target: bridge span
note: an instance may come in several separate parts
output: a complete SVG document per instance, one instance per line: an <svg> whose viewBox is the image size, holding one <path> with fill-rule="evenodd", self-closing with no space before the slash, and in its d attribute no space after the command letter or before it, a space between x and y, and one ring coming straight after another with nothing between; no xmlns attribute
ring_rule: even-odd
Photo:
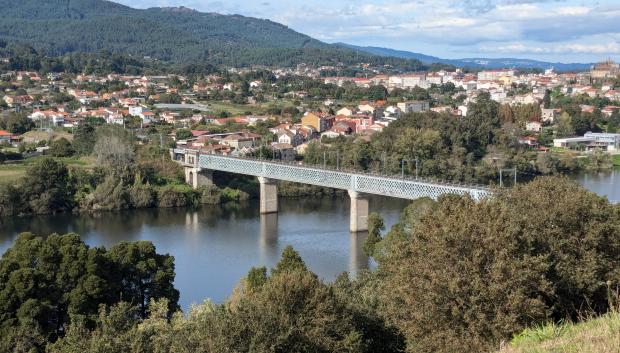
<svg viewBox="0 0 620 353"><path fill-rule="evenodd" d="M260 210L261 214L278 212L277 185L278 180L314 185L331 188L347 190L351 199L351 210L350 231L357 232L368 230L368 199L367 195L372 194L413 200L424 197L435 199L444 194L470 195L474 199L479 200L490 195L492 191L487 187L408 178L323 168L295 163L249 158L243 158L201 153L197 150L187 149L170 149L171 158L184 167L186 182L195 187L212 184L213 171L220 171L254 176L258 177L260 185Z"/></svg>

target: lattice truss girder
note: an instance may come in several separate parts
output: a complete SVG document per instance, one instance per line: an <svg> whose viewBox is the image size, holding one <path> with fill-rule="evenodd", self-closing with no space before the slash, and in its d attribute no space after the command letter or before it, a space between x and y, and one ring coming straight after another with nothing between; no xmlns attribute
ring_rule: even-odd
<svg viewBox="0 0 620 353"><path fill-rule="evenodd" d="M363 174L358 174L293 165L215 155L200 155L198 164L200 168L269 178L287 181L355 191L362 193L381 195L407 199L417 199L423 197L428 197L435 199L444 194L454 194L463 195L468 193L475 199L481 199L491 194L490 190L483 188L427 182Z"/></svg>

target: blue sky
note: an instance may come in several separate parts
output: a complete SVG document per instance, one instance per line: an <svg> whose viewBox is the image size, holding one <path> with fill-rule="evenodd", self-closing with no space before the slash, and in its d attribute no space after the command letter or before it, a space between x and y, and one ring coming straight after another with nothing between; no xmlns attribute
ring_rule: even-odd
<svg viewBox="0 0 620 353"><path fill-rule="evenodd" d="M286 25L293 29L326 42L344 42L359 45L379 46L412 51L448 58L481 57L515 57L567 62L590 62L610 58L620 61L620 0L410 0L243 0L114 0L133 7L142 8L161 6L185 6L204 12L214 12L226 14L236 14L269 19Z"/></svg>

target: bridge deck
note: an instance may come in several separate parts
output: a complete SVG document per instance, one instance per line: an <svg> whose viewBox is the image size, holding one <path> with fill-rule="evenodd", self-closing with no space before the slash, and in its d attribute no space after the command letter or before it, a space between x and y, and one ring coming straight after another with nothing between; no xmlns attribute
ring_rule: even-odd
<svg viewBox="0 0 620 353"><path fill-rule="evenodd" d="M196 165L184 164L193 167L249 175L293 182L333 188L351 190L362 193L373 194L406 199L417 199L423 197L428 197L435 199L444 194L456 194L460 195L469 194L476 200L486 197L492 193L489 188L473 185L466 185L426 180L394 177L364 173L327 169L291 163L270 161L247 158L232 157L212 154L200 154ZM173 150L176 155L185 154L186 150Z"/></svg>

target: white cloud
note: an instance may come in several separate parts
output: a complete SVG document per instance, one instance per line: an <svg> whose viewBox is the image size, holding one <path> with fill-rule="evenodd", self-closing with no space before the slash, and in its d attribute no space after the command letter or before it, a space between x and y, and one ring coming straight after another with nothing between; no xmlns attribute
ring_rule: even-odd
<svg viewBox="0 0 620 353"><path fill-rule="evenodd" d="M274 20L301 32L325 41L339 41L384 46L423 52L428 47L442 52L428 52L433 54L470 52L477 55L476 50L499 50L505 54L526 52L524 48L518 47L513 43L528 43L527 47L533 48L528 53L555 53L588 52L587 46L592 47L591 55L614 54L620 29L620 4L618 0L375 0L271 0L267 3L262 0L253 1L245 0L132 0L121 0L130 5L142 7L184 5L203 11L227 13L235 13ZM553 50L544 48L558 48Z"/></svg>

